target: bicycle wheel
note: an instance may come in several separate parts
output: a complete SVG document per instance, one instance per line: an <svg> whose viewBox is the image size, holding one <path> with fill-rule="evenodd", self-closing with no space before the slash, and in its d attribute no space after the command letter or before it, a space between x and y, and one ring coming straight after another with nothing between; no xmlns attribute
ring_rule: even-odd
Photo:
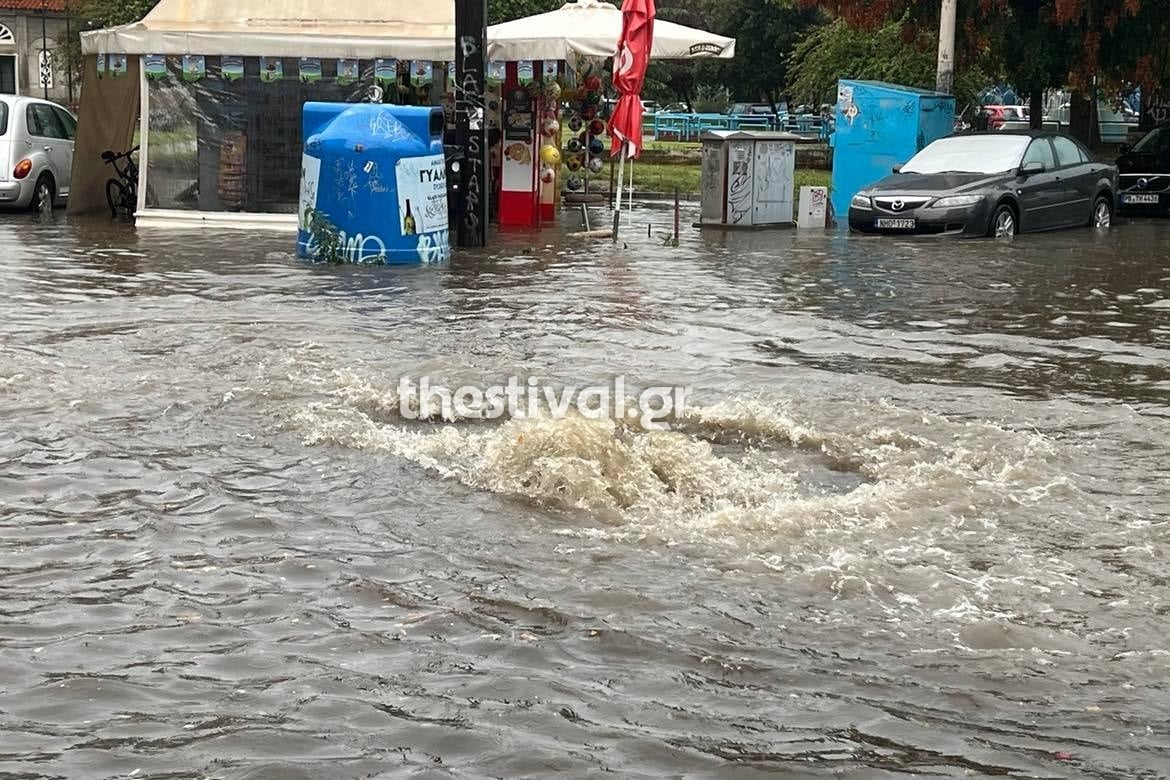
<svg viewBox="0 0 1170 781"><path fill-rule="evenodd" d="M109 179L106 184L106 190L107 202L111 211L112 217L118 217L120 209L124 208L124 203L126 195L125 186L119 181L115 179Z"/></svg>

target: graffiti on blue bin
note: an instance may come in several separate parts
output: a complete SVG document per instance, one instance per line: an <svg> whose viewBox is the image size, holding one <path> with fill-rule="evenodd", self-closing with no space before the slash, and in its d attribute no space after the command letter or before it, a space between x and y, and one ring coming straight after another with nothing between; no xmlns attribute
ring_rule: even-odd
<svg viewBox="0 0 1170 781"><path fill-rule="evenodd" d="M303 116L305 144L298 215L298 255L317 259L323 241L310 229L328 227L330 254L336 259L356 263L436 263L448 260L450 243L445 160L441 137L432 133L433 128L443 126L432 117L442 109L367 104L306 103Z"/></svg>

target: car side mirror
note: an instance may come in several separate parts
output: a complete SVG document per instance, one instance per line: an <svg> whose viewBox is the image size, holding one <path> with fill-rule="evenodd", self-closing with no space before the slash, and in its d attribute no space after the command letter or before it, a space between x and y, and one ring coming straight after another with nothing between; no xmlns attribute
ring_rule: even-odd
<svg viewBox="0 0 1170 781"><path fill-rule="evenodd" d="M1027 177L1044 173L1046 169L1044 163L1036 161L1032 161L1023 164L1020 168L1019 171L1020 176Z"/></svg>
<svg viewBox="0 0 1170 781"><path fill-rule="evenodd" d="M892 167L892 173L897 174L901 173L903 167L900 163Z"/></svg>
<svg viewBox="0 0 1170 781"><path fill-rule="evenodd" d="M1127 143L1124 143L1119 146L1119 154L1124 155L1128 154L1132 149L1131 145Z"/></svg>

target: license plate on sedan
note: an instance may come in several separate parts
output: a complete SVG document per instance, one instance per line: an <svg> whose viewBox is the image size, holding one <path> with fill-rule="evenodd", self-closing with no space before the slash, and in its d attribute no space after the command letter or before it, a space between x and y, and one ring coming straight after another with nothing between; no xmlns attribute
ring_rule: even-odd
<svg viewBox="0 0 1170 781"><path fill-rule="evenodd" d="M1123 194L1122 199L1123 203L1130 204L1158 204L1160 201L1158 194Z"/></svg>
<svg viewBox="0 0 1170 781"><path fill-rule="evenodd" d="M875 227L881 229L916 229L916 220L912 218L877 218L875 221Z"/></svg>

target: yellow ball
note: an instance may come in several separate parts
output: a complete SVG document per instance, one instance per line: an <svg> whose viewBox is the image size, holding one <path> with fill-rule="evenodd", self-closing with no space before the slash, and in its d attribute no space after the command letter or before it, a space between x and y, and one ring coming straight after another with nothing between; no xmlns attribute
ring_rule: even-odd
<svg viewBox="0 0 1170 781"><path fill-rule="evenodd" d="M548 166L559 166L561 162L561 153L554 145L545 145L541 150L540 155L541 161Z"/></svg>

